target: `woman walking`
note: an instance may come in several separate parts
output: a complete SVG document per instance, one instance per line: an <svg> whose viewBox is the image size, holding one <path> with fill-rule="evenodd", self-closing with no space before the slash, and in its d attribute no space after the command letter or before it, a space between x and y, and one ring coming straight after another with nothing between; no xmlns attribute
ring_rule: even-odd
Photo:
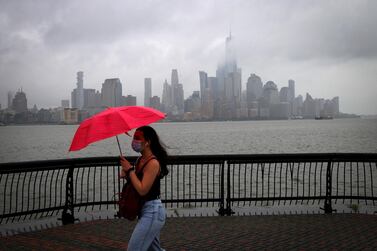
<svg viewBox="0 0 377 251"><path fill-rule="evenodd" d="M155 130L149 126L144 126L136 129L132 143L132 147L134 151L141 153L141 157L137 161L134 167L121 155L122 176L128 178L136 190L145 202L143 206L137 223L128 244L128 250L163 250L160 245L160 231L165 223L166 213L160 199L160 180L169 173L166 165L167 153L164 147L161 143ZM141 170L139 177L135 174Z"/></svg>

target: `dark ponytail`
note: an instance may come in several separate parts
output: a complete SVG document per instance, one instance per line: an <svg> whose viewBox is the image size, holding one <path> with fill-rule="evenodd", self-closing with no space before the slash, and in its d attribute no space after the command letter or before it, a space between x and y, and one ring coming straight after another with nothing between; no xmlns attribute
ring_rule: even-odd
<svg viewBox="0 0 377 251"><path fill-rule="evenodd" d="M167 167L167 157L168 155L166 150L166 146L160 141L159 137L156 132L152 127L148 126L143 126L137 129L137 131L139 131L143 132L144 138L145 140L150 142L150 147L153 154L157 159L159 162L161 169L160 178L162 178L167 175L169 171Z"/></svg>

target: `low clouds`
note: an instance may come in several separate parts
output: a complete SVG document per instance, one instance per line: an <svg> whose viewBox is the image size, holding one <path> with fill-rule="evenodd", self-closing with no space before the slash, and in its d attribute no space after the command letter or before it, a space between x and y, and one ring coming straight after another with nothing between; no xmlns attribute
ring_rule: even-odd
<svg viewBox="0 0 377 251"><path fill-rule="evenodd" d="M243 70L243 85L251 72L261 76L264 81L273 80L281 87L291 78L295 79L299 89L327 98L337 95L341 96L341 108L343 112L376 113L371 107L377 107L376 102L369 97L365 97L368 101L358 106L354 104L349 91L343 87L349 85L338 75L358 76L359 84L376 92L376 87L366 84L377 78L375 69L377 64L377 32L375 28L376 20L377 2L364 0L356 1L152 1L105 1L101 0L87 1L10 1L0 0L0 104L6 105L6 91L14 91L22 86L27 93L30 107L35 103L40 107L58 106L61 99L69 98L70 92L75 86L75 75L77 71L84 70L84 87L99 89L105 78L119 77L124 85L124 94L138 95L138 102L142 105L143 81L144 77L151 77L154 95L161 95L163 81L170 78L171 68L177 68L187 96L199 88L198 71L205 70L211 75L215 74L216 67L224 52L224 42L231 26L232 34L236 40L239 65ZM51 88L51 95L41 95L41 89ZM328 91L324 88L329 81L334 87ZM368 65L369 71L361 71L360 65ZM312 71L327 78L313 77Z"/></svg>

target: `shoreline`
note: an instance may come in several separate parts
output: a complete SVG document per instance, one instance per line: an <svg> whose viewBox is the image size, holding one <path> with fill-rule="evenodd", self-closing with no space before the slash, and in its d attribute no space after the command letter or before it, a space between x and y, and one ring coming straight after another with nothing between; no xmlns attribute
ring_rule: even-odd
<svg viewBox="0 0 377 251"><path fill-rule="evenodd" d="M180 120L165 120L156 122L153 124L175 123L190 123L211 122L233 122L262 121L299 121L306 120L304 121L313 120L328 120L349 119L377 119L377 115L376 117L372 116L368 116L356 115L358 116L348 117L335 117L331 119L325 119L307 118L303 118L295 119L297 118L287 119L278 119L280 118L274 119L249 119L227 120L194 120L190 121ZM79 125L83 122L78 122L80 123L65 124L67 123L29 123L17 124L11 123L13 124L6 124L2 123L1 122L0 127L5 126L37 126L50 125L54 126L59 125L65 126L66 125L72 126L73 125Z"/></svg>

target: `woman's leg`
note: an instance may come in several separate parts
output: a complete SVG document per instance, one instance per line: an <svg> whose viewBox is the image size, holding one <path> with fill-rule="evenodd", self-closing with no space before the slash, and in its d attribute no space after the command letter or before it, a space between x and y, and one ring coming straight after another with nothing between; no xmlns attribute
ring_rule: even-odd
<svg viewBox="0 0 377 251"><path fill-rule="evenodd" d="M164 209L160 200L153 200L145 203L142 210L141 217L136 225L129 242L128 246L128 250L134 251L135 250L147 250L151 247L151 250L162 250L160 246L159 239L159 235L162 228L165 222L166 214Z"/></svg>

